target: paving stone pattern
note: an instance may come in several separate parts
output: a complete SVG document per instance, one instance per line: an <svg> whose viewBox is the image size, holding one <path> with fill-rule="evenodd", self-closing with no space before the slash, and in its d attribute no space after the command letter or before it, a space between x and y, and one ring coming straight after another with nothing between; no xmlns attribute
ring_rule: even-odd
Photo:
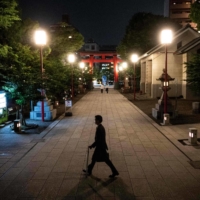
<svg viewBox="0 0 200 200"><path fill-rule="evenodd" d="M191 125L168 126L160 126L153 121L141 111L127 100L123 95L114 90L110 89L108 94L105 93L101 94L99 90L95 90L88 93L73 106L73 117L61 116L53 122L41 134L18 134L14 133L6 134L0 134L0 200L200 200L200 169L195 169L190 163L190 161L200 161L200 150L192 146L184 146L177 139L187 139L188 129ZM106 138L109 148L110 157L120 174L117 178L111 179L107 177L112 173L105 163L97 163L94 168L92 177L85 177L81 170L85 167L87 146L93 142L96 126L94 123L94 116L98 114L102 115L107 134ZM199 123L191 126L199 128ZM93 150L90 150L90 158L91 158Z"/></svg>

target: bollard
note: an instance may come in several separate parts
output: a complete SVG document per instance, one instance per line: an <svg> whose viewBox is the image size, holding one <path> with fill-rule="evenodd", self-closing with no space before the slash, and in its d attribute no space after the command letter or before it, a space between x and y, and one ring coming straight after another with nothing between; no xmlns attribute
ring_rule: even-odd
<svg viewBox="0 0 200 200"><path fill-rule="evenodd" d="M20 120L16 119L18 120L14 120L14 131L17 132L21 132L21 125Z"/></svg>
<svg viewBox="0 0 200 200"><path fill-rule="evenodd" d="M197 129L195 128L189 128L189 135L188 142L192 145L197 145Z"/></svg>
<svg viewBox="0 0 200 200"><path fill-rule="evenodd" d="M192 112L196 114L199 113L199 102L193 102L192 105Z"/></svg>
<svg viewBox="0 0 200 200"><path fill-rule="evenodd" d="M163 114L163 123L160 124L162 125L169 125L170 123L170 115L168 113L164 113L166 114Z"/></svg>
<svg viewBox="0 0 200 200"><path fill-rule="evenodd" d="M55 101L55 106L59 106L59 101Z"/></svg>

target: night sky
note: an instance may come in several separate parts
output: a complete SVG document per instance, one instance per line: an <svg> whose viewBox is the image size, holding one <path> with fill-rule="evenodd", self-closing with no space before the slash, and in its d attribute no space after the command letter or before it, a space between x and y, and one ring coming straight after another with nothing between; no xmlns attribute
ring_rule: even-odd
<svg viewBox="0 0 200 200"><path fill-rule="evenodd" d="M31 1L27 0L19 0L19 5L22 11L22 18L30 18L39 22L43 26L54 24L61 21L63 14L68 14L70 18L70 23L79 30L86 40L92 38L96 42L101 45L117 45L120 41L125 33L125 29L133 15L138 12L150 12L156 14L163 15L164 11L164 0L35 0Z"/></svg>

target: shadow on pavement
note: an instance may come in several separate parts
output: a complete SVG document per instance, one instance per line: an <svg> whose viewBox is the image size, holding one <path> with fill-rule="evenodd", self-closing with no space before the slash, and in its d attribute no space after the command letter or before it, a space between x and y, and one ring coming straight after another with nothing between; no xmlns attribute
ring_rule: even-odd
<svg viewBox="0 0 200 200"><path fill-rule="evenodd" d="M64 197L58 198L61 199L71 199L86 200L91 199L91 200L95 199L104 200L112 199L116 199L125 200L123 199L130 200L135 200L136 198L132 190L124 181L124 180L119 177L118 178L108 179L101 179L96 177L92 175L93 176L88 177L85 177L81 178L80 182L68 192L68 194Z"/></svg>

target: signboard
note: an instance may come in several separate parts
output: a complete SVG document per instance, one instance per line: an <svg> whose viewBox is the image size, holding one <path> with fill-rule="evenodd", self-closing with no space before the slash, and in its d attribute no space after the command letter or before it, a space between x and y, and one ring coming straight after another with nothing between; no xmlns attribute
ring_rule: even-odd
<svg viewBox="0 0 200 200"><path fill-rule="evenodd" d="M4 93L0 93L0 108L6 108L6 99L5 95L7 94Z"/></svg>
<svg viewBox="0 0 200 200"><path fill-rule="evenodd" d="M72 100L66 100L65 103L65 107L72 107Z"/></svg>

